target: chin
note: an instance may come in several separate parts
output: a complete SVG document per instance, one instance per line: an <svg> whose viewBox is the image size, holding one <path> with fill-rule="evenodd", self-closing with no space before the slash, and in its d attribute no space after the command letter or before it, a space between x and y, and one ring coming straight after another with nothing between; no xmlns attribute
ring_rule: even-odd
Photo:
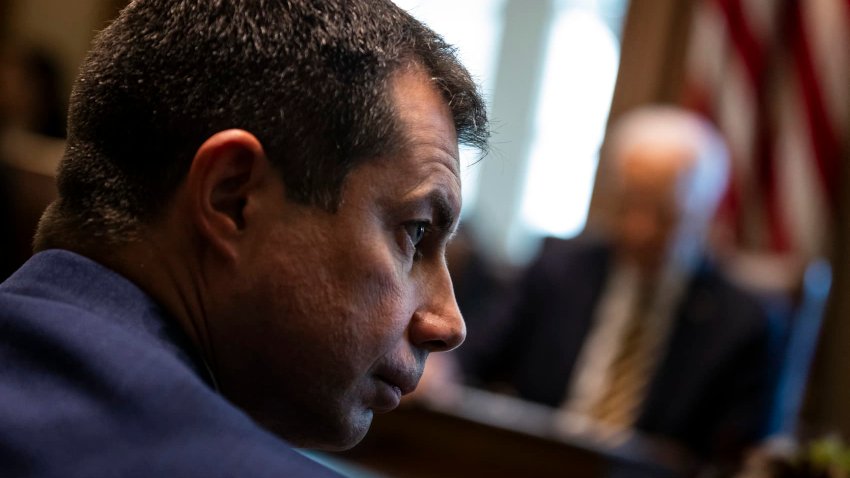
<svg viewBox="0 0 850 478"><path fill-rule="evenodd" d="M359 444L366 435L365 431L358 436L349 439L334 441L324 441L303 445L296 445L300 448L304 448L321 451L334 452L340 452L349 450Z"/></svg>
<svg viewBox="0 0 850 478"><path fill-rule="evenodd" d="M368 409L358 413L340 427L339 434L333 439L328 441L322 449L329 451L344 451L352 448L361 442L366 435L372 423L373 412Z"/></svg>
<svg viewBox="0 0 850 478"><path fill-rule="evenodd" d="M352 412L350 416L331 424L305 423L301 432L295 431L283 424L270 425L264 424L270 430L296 447L301 448L325 451L344 451L352 448L361 442L371 426L373 412L368 409L358 413Z"/></svg>

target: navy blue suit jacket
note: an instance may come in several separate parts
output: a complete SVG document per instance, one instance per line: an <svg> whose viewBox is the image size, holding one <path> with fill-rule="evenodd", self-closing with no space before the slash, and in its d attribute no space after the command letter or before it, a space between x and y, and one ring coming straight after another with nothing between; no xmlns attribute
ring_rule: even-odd
<svg viewBox="0 0 850 478"><path fill-rule="evenodd" d="M17 477L310 477L339 476L299 453L261 427L219 395L207 384L205 369L194 356L183 333L147 295L127 279L82 256L58 249L39 253L0 286L0 476Z"/></svg>
<svg viewBox="0 0 850 478"><path fill-rule="evenodd" d="M769 412L775 372L775 335L760 304L752 297L728 282L706 261L695 273L676 312L671 338L650 386L635 428L676 440L702 455L732 457L763 434ZM612 250L604 243L583 238L571 240L548 239L539 257L529 268L508 304L495 311L491 325L476 331L471 323L467 343L459 350L466 373L485 382L507 381L522 398L553 406L559 406L567 395L569 383L582 346L591 329L594 313L612 264Z"/></svg>

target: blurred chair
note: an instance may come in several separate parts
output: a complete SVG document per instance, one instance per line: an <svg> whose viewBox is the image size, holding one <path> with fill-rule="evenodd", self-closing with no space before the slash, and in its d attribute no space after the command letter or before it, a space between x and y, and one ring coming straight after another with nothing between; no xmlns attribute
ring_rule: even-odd
<svg viewBox="0 0 850 478"><path fill-rule="evenodd" d="M4 279L30 256L33 234L43 210L56 197L55 172L64 150L64 142L61 138L65 132L64 120L65 112L64 102L60 100L59 76L51 58L43 52L13 44L0 44L0 202L0 220L4 233L0 251L0 280Z"/></svg>
<svg viewBox="0 0 850 478"><path fill-rule="evenodd" d="M818 259L811 262L806 269L803 278L801 296L789 328L789 333L778 383L776 402L771 422L771 434L786 435L795 435L808 377L822 324L825 309L831 287L832 277L831 267L825 259Z"/></svg>
<svg viewBox="0 0 850 478"><path fill-rule="evenodd" d="M41 171L35 168L24 168L19 164L6 161L3 165L3 208L2 227L5 237L2 251L4 268L0 273L0 282L30 257L32 253L32 240L40 217L45 208L56 198L57 194L54 173L46 171Z"/></svg>
<svg viewBox="0 0 850 478"><path fill-rule="evenodd" d="M768 437L794 436L797 431L799 416L804 398L810 370L815 351L832 282L831 267L826 259L816 258L805 264L794 258L755 254L738 254L726 259L726 270L736 283L752 292L761 299L772 319L778 323L776 330L784 330L784 335L776 338L778 355L775 398L769 423Z"/></svg>

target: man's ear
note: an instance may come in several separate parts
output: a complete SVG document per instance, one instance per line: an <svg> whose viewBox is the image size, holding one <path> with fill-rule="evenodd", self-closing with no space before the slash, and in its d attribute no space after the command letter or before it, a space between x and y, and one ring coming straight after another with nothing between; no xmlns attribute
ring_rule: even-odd
<svg viewBox="0 0 850 478"><path fill-rule="evenodd" d="M232 129L216 133L205 141L196 152L187 176L186 189L188 194L190 215L200 234L217 250L230 258L235 258L238 253L237 244L245 225L245 211L250 199L256 195L270 169L265 153L259 140L248 131Z"/></svg>

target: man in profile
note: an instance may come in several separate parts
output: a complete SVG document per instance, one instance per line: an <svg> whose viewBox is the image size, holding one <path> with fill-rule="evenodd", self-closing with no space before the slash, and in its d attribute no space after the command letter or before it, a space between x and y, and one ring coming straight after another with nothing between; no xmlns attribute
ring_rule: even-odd
<svg viewBox="0 0 850 478"><path fill-rule="evenodd" d="M417 385L427 354L456 348L466 335L444 259L445 245L457 223L461 203L457 142L484 147L487 138L486 113L473 81L440 37L387 0L291 1L209 0L137 0L97 37L82 67L71 98L68 145L58 176L60 198L45 212L36 239L37 254L0 288L0 476L320 476L330 473L287 446L346 449L365 435L374 413L392 410Z"/></svg>

